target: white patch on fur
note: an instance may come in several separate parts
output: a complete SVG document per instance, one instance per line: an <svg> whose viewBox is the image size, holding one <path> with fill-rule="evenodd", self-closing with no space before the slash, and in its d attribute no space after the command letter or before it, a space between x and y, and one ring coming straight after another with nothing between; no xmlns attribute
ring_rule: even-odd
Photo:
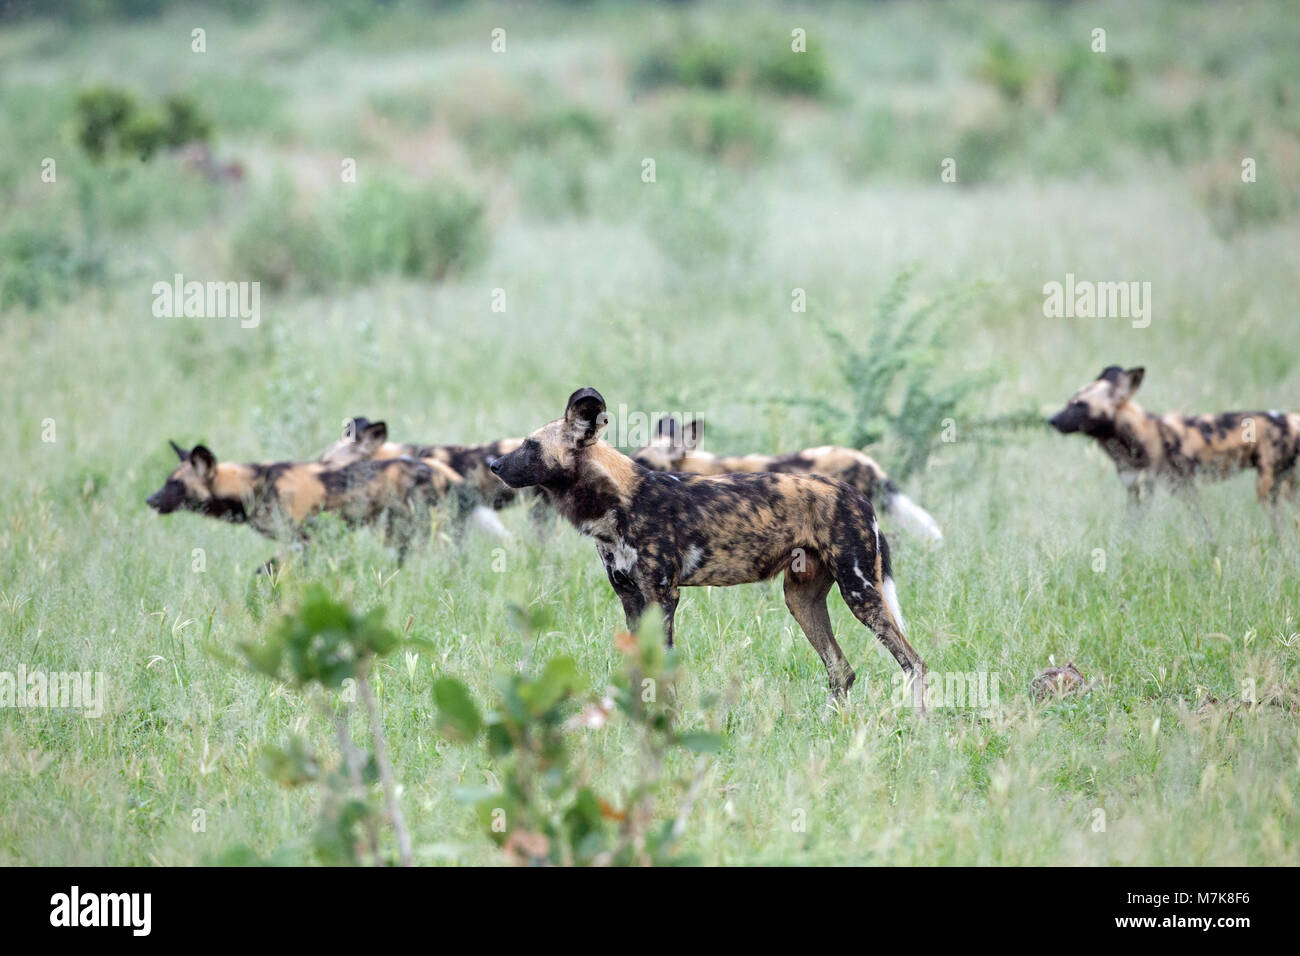
<svg viewBox="0 0 1300 956"><path fill-rule="evenodd" d="M898 518L900 523L910 531L927 541L936 543L942 540L943 534L937 523L931 515L902 492L895 492L887 498L885 508L886 512Z"/></svg>
<svg viewBox="0 0 1300 956"><path fill-rule="evenodd" d="M683 561L680 576L681 580L686 581L694 571L698 569L703 557L703 553L702 549L694 545L690 545L687 549L683 557Z"/></svg>
<svg viewBox="0 0 1300 956"><path fill-rule="evenodd" d="M897 596L895 584L892 577L886 576L883 583L882 595L885 602L895 620L901 632L906 632L905 624Z"/></svg>
<svg viewBox="0 0 1300 956"><path fill-rule="evenodd" d="M856 562L853 567L854 572L868 589L874 589L874 585L865 576ZM855 594L860 600L865 599L865 592L860 591Z"/></svg>
<svg viewBox="0 0 1300 956"><path fill-rule="evenodd" d="M470 524L491 536L502 539L510 538L510 534L492 509L483 505L478 505L471 511Z"/></svg>
<svg viewBox="0 0 1300 956"><path fill-rule="evenodd" d="M628 545L626 541L620 540L614 544L611 552L612 556L612 564L615 570L626 572L630 571L637 563L637 551Z"/></svg>
<svg viewBox="0 0 1300 956"><path fill-rule="evenodd" d="M611 545L615 544L616 532L616 512L612 509L598 519L584 522L578 527L581 533L605 542Z"/></svg>

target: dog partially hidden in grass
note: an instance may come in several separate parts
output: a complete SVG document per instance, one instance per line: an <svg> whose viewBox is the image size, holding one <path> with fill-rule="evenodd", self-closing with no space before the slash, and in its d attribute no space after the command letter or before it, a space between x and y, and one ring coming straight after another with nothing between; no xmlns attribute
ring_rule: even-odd
<svg viewBox="0 0 1300 956"><path fill-rule="evenodd" d="M1144 379L1144 369L1109 366L1093 381L1080 388L1062 410L1048 420L1060 433L1081 433L1097 440L1114 462L1131 504L1139 503L1153 483L1160 482L1195 504L1194 480L1204 477L1225 478L1250 467L1257 471L1256 492L1260 504L1275 504L1281 490L1293 497L1296 487L1296 468L1300 447L1300 414L1273 411L1235 412L1190 416L1171 414L1158 416L1142 409L1132 399Z"/></svg>
<svg viewBox="0 0 1300 956"><path fill-rule="evenodd" d="M910 679L915 707L923 708L924 662L906 640L886 543L869 500L855 488L821 475L754 473L702 476L656 472L638 464L600 439L608 421L605 401L595 389L583 388L571 394L562 417L533 432L516 450L492 462L491 470L512 488L538 487L558 512L594 541L612 586L622 602L629 629L634 629L648 603L663 611L666 641L672 646L674 617L681 587L736 585L764 580L783 572L786 605L825 664L832 694L845 696L856 676L833 636L826 600L833 583L856 617L873 631Z"/></svg>

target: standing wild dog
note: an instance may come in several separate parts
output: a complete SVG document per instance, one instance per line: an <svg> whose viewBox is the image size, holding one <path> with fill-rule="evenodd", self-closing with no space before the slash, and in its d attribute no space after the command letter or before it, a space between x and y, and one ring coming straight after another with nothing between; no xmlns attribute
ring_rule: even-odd
<svg viewBox="0 0 1300 956"><path fill-rule="evenodd" d="M1193 480L1200 477L1224 478L1249 467L1257 470L1256 491L1260 503L1274 504L1283 485L1289 494L1295 491L1297 457L1300 452L1300 415L1274 411L1234 412L1189 417L1173 414L1158 416L1145 411L1131 399L1143 381L1144 369L1109 366L1092 382L1079 389L1063 409L1048 420L1061 433L1081 433L1096 439L1114 462L1131 504L1138 503L1149 486L1158 480L1185 497L1194 495Z"/></svg>
<svg viewBox="0 0 1300 956"><path fill-rule="evenodd" d="M424 541L430 535L430 507L451 488L452 482L423 463L407 458L360 462L336 468L316 462L289 462L238 464L219 462L203 444L187 451L170 443L181 462L161 488L146 500L160 515L185 510L249 526L267 537L304 543L308 537L305 525L323 511L338 514L348 526L380 525L397 549L400 563L411 543Z"/></svg>
<svg viewBox="0 0 1300 956"><path fill-rule="evenodd" d="M570 395L563 417L536 430L518 449L493 463L492 471L513 488L539 487L552 505L581 531L594 538L611 584L622 601L629 628L634 628L648 602L663 609L666 640L671 647L680 587L734 585L764 580L783 572L786 604L826 666L833 694L845 695L856 677L834 637L825 599L834 583L856 617L873 631L912 681L915 706L922 706L923 662L906 640L886 543L867 497L844 483L820 475L753 473L700 476L647 470L600 439L608 421L605 402L595 389L583 388Z"/></svg>
<svg viewBox="0 0 1300 956"><path fill-rule="evenodd" d="M944 536L933 517L901 491L876 461L861 451L838 446L822 446L784 455L720 456L698 450L704 423L698 418L683 427L673 417L662 417L657 424L653 441L633 454L634 460L652 470L710 475L746 472L817 474L836 479L859 490L883 513L897 519L902 525L925 541L938 542Z"/></svg>
<svg viewBox="0 0 1300 956"><path fill-rule="evenodd" d="M336 465L371 459L381 460L404 456L420 459L436 469L448 469L462 477L464 482L459 488L458 506L461 512L471 509L472 519L490 533L503 537L508 533L493 513L516 500L519 493L502 483L489 469L490 462L512 451L521 444L522 439L506 439L479 445L423 445L389 442L386 422L373 422L361 415L349 420L344 436L320 454L319 461Z"/></svg>

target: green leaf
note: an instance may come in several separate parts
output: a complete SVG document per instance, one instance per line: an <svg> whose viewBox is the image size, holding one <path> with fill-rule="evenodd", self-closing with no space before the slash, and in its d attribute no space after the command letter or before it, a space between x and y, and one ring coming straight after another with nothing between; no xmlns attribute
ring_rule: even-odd
<svg viewBox="0 0 1300 956"><path fill-rule="evenodd" d="M465 686L459 681L453 678L442 678L435 683L433 691L435 702L439 710L438 729L444 735L463 742L471 741L476 737L483 724L482 719Z"/></svg>

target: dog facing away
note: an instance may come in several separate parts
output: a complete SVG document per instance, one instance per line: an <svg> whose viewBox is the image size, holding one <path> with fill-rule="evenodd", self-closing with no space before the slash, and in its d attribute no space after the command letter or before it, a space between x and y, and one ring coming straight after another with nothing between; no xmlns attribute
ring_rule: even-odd
<svg viewBox="0 0 1300 956"><path fill-rule="evenodd" d="M584 387L570 395L563 417L536 430L517 449L492 463L492 471L513 488L538 487L557 511L594 541L612 586L622 602L629 629L634 629L648 603L662 608L667 643L673 642L673 621L681 587L726 586L762 581L783 572L786 605L825 664L833 695L846 695L856 676L833 636L826 598L834 583L856 617L873 631L912 681L915 706L923 707L924 663L906 640L885 538L881 535L870 500L854 487L820 475L757 472L708 476L658 472L645 468L600 439L609 419L604 400L596 390Z"/></svg>
<svg viewBox="0 0 1300 956"><path fill-rule="evenodd" d="M943 539L942 531L932 516L900 490L876 461L861 451L845 447L823 446L783 455L720 456L698 450L704 423L698 418L683 427L674 417L666 416L657 422L653 441L633 454L634 460L646 467L659 471L712 475L747 472L818 474L839 480L859 490L884 514L897 519L900 525L926 542L937 543Z"/></svg>
<svg viewBox="0 0 1300 956"><path fill-rule="evenodd" d="M1256 491L1260 504L1274 504L1283 488L1290 497L1295 492L1297 458L1300 453L1300 414L1273 411L1237 412L1191 416L1172 414L1158 416L1142 409L1131 399L1144 380L1144 368L1106 367L1095 380L1079 389L1062 410L1048 420L1062 434L1080 433L1096 439L1114 462L1131 504L1137 504L1153 484L1160 483L1185 496L1194 494L1193 482L1201 477L1222 479L1249 468L1257 470Z"/></svg>
<svg viewBox="0 0 1300 956"><path fill-rule="evenodd" d="M471 522L493 536L508 537L508 532L494 513L518 499L518 493L501 482L490 470L490 462L516 449L523 439L505 439L479 445L422 445L389 441L386 422L373 422L362 415L348 420L344 436L329 446L318 458L320 462L337 466L365 460L385 460L400 457L419 459L436 470L449 472L463 479L458 499L459 511L468 511Z"/></svg>
<svg viewBox="0 0 1300 956"><path fill-rule="evenodd" d="M402 561L410 545L427 539L430 533L430 508L452 488L452 482L423 463L407 458L360 462L337 468L317 462L288 462L237 464L218 462L212 452L201 444L188 451L171 442L180 462L161 488L145 501L161 515L183 510L246 525L275 540L306 543L309 520L324 512L338 514L348 526L380 525Z"/></svg>

